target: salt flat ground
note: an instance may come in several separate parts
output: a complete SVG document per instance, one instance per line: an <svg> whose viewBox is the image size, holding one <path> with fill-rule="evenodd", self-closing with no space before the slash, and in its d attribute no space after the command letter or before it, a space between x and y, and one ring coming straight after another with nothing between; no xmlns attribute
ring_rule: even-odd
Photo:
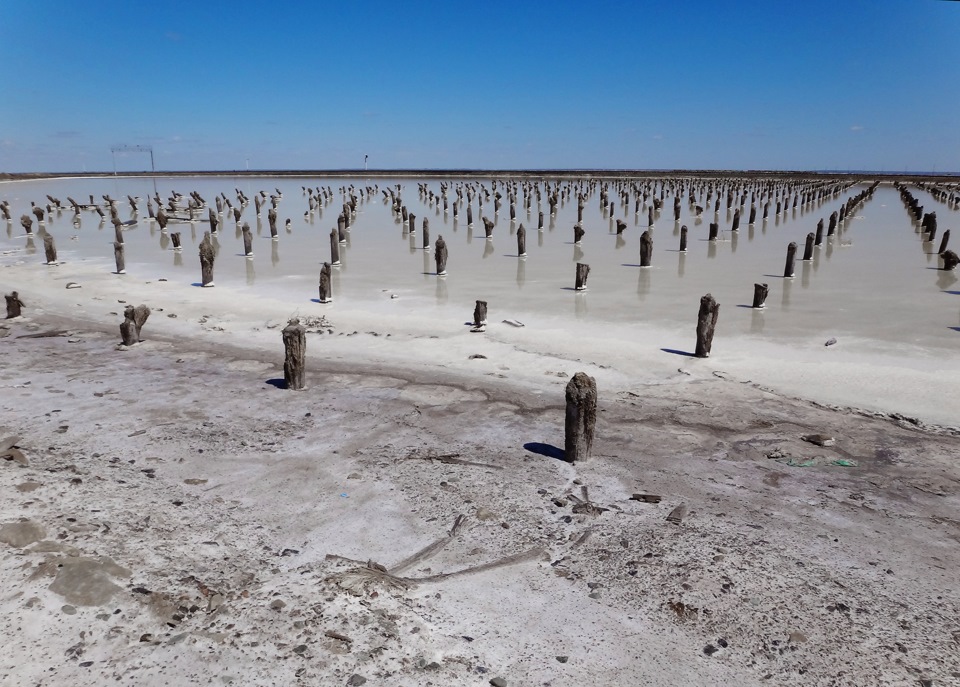
<svg viewBox="0 0 960 687"><path fill-rule="evenodd" d="M0 568L6 582L0 594L0 683L18 685L306 684L482 685L499 676L509 685L861 685L960 684L958 556L958 364L953 350L956 289L934 270L892 189L880 189L842 239L852 241L790 287L773 281L766 318L736 305L750 296L754 273L737 267L736 254L780 269L785 233L753 256L750 235L687 255L685 275L714 272L719 288L699 282L685 291L675 262L645 290L630 257L618 265L640 289L623 292L621 275L580 295L571 293L573 245L543 240L564 255L544 262L544 277L517 283L517 257L474 255L464 282L451 272L446 292L385 213L388 231L407 243L362 242L383 206L368 202L351 233L351 246L330 307L315 303L315 277L293 266L261 280L273 242L255 256L252 284L231 232L222 232L216 289L193 287L200 273L191 243L177 261L146 224L129 232L128 275L111 275L104 231L84 220L71 242L68 217L51 221L62 264L47 267L11 229L0 258L0 290L21 292L26 315L0 328L0 438L15 435L16 450L0 460ZM842 313L842 268L870 273L839 258L888 241L897 245L906 266L879 281L908 281L913 305L893 300L900 325L869 325L872 317ZM564 384L579 370L598 380L600 410L593 458L573 465L562 460ZM281 328L292 314L308 325L308 389L296 393L282 388ZM711 359L676 354L692 348L696 305L705 285L724 305ZM296 226L277 249L316 268L324 237ZM153 309L139 345L117 350L123 307L142 303ZM463 327L485 282L493 284L490 324L482 335ZM870 216L905 223L860 240ZM25 186L3 185L18 214L23 211ZM382 250L395 257L356 271L363 255ZM488 264L511 271L509 287L481 271ZM627 298L652 306L647 320L625 310ZM612 236L582 250L620 252ZM820 215L811 212L791 230L802 237ZM812 433L836 439L830 447L803 440ZM681 503L688 512L679 524L665 519ZM658 504L630 499L636 492L661 496ZM281 207L293 206L299 187L285 191Z"/></svg>

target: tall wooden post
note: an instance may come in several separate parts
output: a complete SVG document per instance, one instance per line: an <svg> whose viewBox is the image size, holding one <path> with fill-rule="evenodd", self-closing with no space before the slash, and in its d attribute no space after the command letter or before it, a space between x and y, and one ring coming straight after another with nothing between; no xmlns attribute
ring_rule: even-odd
<svg viewBox="0 0 960 687"><path fill-rule="evenodd" d="M296 390L302 390L305 386L305 374L306 330L304 326L300 324L299 319L292 319L282 331L282 337L285 349L284 378L287 389Z"/></svg>
<svg viewBox="0 0 960 687"><path fill-rule="evenodd" d="M566 409L565 414L565 460L572 463L588 459L591 455L595 432L597 408L597 391L595 379L582 372L577 372L568 383L565 390Z"/></svg>
<svg viewBox="0 0 960 687"><path fill-rule="evenodd" d="M695 355L702 358L709 357L711 350L713 337L718 316L719 310L719 305L709 293L701 298L696 331L696 350Z"/></svg>

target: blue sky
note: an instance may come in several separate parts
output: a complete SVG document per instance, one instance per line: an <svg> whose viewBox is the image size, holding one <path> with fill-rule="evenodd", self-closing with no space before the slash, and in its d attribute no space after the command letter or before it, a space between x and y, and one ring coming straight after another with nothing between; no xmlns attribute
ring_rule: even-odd
<svg viewBox="0 0 960 687"><path fill-rule="evenodd" d="M709 0L642 2L352 2L290 4L278 2L52 2L44 0L3 0L0 33L3 92L0 102L0 171L112 170L111 144L152 145L158 170L299 169L362 168L365 153L371 168L848 169L960 171L960 3L937 0L835 0L720 2ZM147 170L150 160L142 155L117 155L118 170Z"/></svg>

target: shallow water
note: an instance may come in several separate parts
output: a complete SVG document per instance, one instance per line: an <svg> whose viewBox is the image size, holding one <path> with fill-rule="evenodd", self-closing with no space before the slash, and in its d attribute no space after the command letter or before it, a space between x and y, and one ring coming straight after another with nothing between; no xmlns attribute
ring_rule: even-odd
<svg viewBox="0 0 960 687"><path fill-rule="evenodd" d="M419 182L440 193L439 180L276 178L120 178L46 180L0 184L0 198L10 201L13 222L0 227L1 264L35 260L40 270L44 261L42 238L26 239L18 216L30 213L30 201L46 206L46 195L87 203L89 194L113 196L121 218L139 220L124 232L127 275L191 284L200 280L197 246L208 226L205 222L169 224L168 232L181 231L183 251L173 252L168 235L147 219L146 201L156 190L165 201L171 193L197 191L210 203L222 192L236 204L237 187L251 198L242 216L254 232L254 258L244 258L239 227L228 213L222 216L215 279L218 289L269 295L324 312L316 303L319 266L330 257L329 235L343 204L342 186L378 186L378 192L360 202L345 245L340 246L342 265L332 273L335 306L388 312L391 293L426 316L470 318L476 298L489 301L492 320L507 317L559 327L574 318L582 324L649 324L694 328L700 297L709 291L722 306L718 331L785 343L817 337L855 337L886 348L927 356L956 350L960 338L960 285L955 274L937 270L939 235L957 223L957 212L914 186L911 191L940 220L936 245L923 244L894 187L883 185L815 251L812 262L800 262L806 234L869 184L860 184L822 202L774 214L748 227L749 195L738 232L730 231L733 214L724 204L715 216L712 203L698 220L683 196L680 222L673 222L673 199L668 191L652 232L655 243L651 268L639 268L639 239L647 224L647 208L624 207L615 195L614 217L601 210L597 189L586 199L583 245L573 245L578 203L567 199L552 218L543 194L544 231L537 232L538 206L535 198L528 214L519 199L516 222L510 222L507 201L495 217L491 200L480 210L473 200L474 227L467 227L465 204L457 219L420 195ZM46 220L45 228L55 237L60 261L113 270L113 226L86 210L78 228L68 207ZM416 233L408 234L379 190L400 184L404 203L416 217ZM273 194L280 189L277 240L270 239L266 207L257 219L252 198L260 189ZM303 186L333 188L333 202L309 216ZM442 234L449 249L448 276L436 277L432 243ZM799 243L795 279L781 278L788 242ZM751 309L754 282L769 283L770 292L763 312ZM573 291L576 262L591 265L587 292ZM516 228L526 226L527 257L517 257ZM688 252L677 252L681 224L689 227ZM485 239L481 214L496 220L492 240ZM720 241L706 241L711 220L720 223ZM423 250L422 219L429 219L430 250ZM139 196L137 215L132 213L125 196ZM623 237L616 237L615 219L627 221Z"/></svg>

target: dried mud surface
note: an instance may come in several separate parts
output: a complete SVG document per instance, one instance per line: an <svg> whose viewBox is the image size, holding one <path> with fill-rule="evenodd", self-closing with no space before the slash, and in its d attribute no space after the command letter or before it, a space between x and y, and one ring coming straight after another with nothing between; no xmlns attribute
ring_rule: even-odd
<svg viewBox="0 0 960 687"><path fill-rule="evenodd" d="M558 458L563 441L563 386L578 364L559 372L550 393L528 393L498 376L328 363L314 333L308 341L308 389L297 393L278 388L283 359L278 334L276 355L198 341L150 339L128 350L115 350L118 337L87 323L47 317L6 322L0 330L0 437L19 436L0 463L0 639L0 683L12 685L193 684L320 685L485 685L498 676L509 685L863 685L960 684L960 541L958 439L954 433L782 397L718 374L703 379L689 375L611 395L602 390L593 459L572 465ZM826 448L802 439L810 433L836 438ZM681 503L687 510L680 524L666 518ZM635 492L660 496L659 504L630 499ZM19 338L55 329L60 336Z"/></svg>

